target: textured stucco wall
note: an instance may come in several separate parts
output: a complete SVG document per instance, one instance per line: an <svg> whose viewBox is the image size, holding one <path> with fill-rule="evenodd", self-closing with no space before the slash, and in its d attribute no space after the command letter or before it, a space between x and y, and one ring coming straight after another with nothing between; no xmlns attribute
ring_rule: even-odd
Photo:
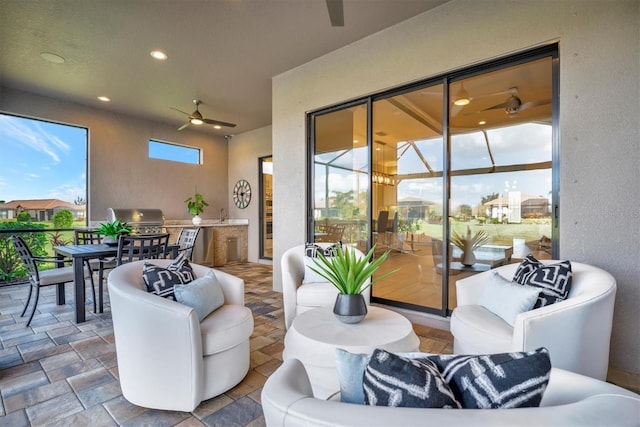
<svg viewBox="0 0 640 427"><path fill-rule="evenodd" d="M6 88L0 88L0 110L14 114L85 127L89 128L89 220L94 221L105 221L108 207L161 208L166 219L190 219L184 200L193 194L196 187L210 205L203 213L203 218L217 218L215 214L221 206L228 210L227 165L227 144L225 139L210 134L190 130L177 133L176 126L139 119L117 114L108 111ZM201 166L148 158L148 139L155 139L203 149L204 162Z"/></svg>
<svg viewBox="0 0 640 427"><path fill-rule="evenodd" d="M640 320L638 312L640 301L640 196L637 184L640 180L640 141L639 128L640 106L640 3L636 1L556 1L454 0L434 10L418 16L275 77L273 81L274 227L274 289L281 289L281 273L278 261L287 248L305 241L305 112L343 101L554 41L560 45L560 96L561 204L560 237L561 257L596 265L611 272L618 282L611 357L612 367L636 373L640 372Z"/></svg>
<svg viewBox="0 0 640 427"><path fill-rule="evenodd" d="M229 198L229 213L231 218L242 218L249 219L248 237L249 237L248 258L250 262L258 262L259 256L259 204L260 200L259 189L258 158L272 154L271 140L272 126L267 126L255 130L236 135L229 142L228 162L229 168L228 174L229 178L228 188ZM236 207L232 200L233 188L238 179L246 179L250 184L252 192L251 202L247 208L241 209Z"/></svg>

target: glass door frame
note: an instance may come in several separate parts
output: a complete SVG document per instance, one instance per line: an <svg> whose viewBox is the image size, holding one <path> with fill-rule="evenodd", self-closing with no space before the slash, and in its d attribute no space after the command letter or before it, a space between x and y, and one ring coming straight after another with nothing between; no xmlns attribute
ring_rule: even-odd
<svg viewBox="0 0 640 427"><path fill-rule="evenodd" d="M359 105L367 105L367 143L369 159L368 179L370 183L366 215L368 224L372 224L373 216L372 178L373 162L373 103L378 100L395 96L425 87L443 84L443 140L445 148L443 154L443 201L443 257L451 258L449 240L450 232L449 217L451 210L450 202L451 188L451 133L449 127L449 88L451 84L471 77L533 61L550 56L552 60L552 115L551 119L552 129L552 171L551 194L552 200L551 211L552 230L551 259L557 259L559 251L560 177L559 104L559 43L552 43L473 66L391 89L307 113L307 168L306 172L307 180L306 208L307 222L307 242L313 241L314 227L313 205L315 138L315 117ZM380 298L372 296L372 301L421 312L436 314L445 317L450 315L449 304L449 264L445 261L442 277L442 305L440 309ZM373 228L369 227L367 248L371 248L373 240Z"/></svg>
<svg viewBox="0 0 640 427"><path fill-rule="evenodd" d="M263 163L265 159L273 159L272 155L258 157L258 172L259 180L258 178L259 194L259 259L272 260L273 256L270 257L265 255L265 243L266 235L269 230L265 228L267 212L265 212L265 206L267 199L265 192ZM271 234L273 234L273 225L271 229ZM271 224L273 224L273 217L271 220ZM273 201L273 197L271 197L271 202ZM270 213L274 212L272 208Z"/></svg>

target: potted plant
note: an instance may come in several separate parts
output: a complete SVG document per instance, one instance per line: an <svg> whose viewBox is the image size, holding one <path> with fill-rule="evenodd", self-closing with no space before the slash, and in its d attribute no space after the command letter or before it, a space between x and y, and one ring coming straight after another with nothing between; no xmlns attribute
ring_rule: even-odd
<svg viewBox="0 0 640 427"><path fill-rule="evenodd" d="M326 279L338 289L339 293L333 311L337 318L345 323L357 323L364 319L367 313L367 307L362 293L375 282L382 280L397 272L398 268L382 275L374 280L367 281L388 257L390 251L385 252L375 260L371 261L376 248L375 244L364 257L358 258L354 248L348 245L344 250L341 245L337 245L332 257L326 257L319 251L314 262L317 267L309 266L312 270Z"/></svg>
<svg viewBox="0 0 640 427"><path fill-rule="evenodd" d="M202 195L196 192L194 196L187 198L184 202L187 204L188 212L193 216L192 221L195 226L200 225L202 220L199 215L204 211L204 207L209 205L204 199Z"/></svg>
<svg viewBox="0 0 640 427"><path fill-rule="evenodd" d="M476 261L473 251L488 241L489 237L484 230L478 230L472 237L471 231L469 226L467 226L467 231L466 236L462 236L455 232L452 232L451 242L463 251L461 263L466 266L472 266Z"/></svg>
<svg viewBox="0 0 640 427"><path fill-rule="evenodd" d="M117 219L112 222L106 223L101 223L99 228L97 230L99 234L104 235L103 243L108 244L117 244L120 235L127 235L131 233L132 227L127 223L123 221Z"/></svg>

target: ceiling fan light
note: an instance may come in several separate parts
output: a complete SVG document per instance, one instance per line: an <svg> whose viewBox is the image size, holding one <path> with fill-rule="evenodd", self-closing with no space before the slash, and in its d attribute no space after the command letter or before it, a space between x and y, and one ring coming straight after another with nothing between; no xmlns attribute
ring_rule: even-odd
<svg viewBox="0 0 640 427"><path fill-rule="evenodd" d="M168 58L167 54L162 51L158 50L155 50L150 52L150 55L154 58L158 60L165 60Z"/></svg>
<svg viewBox="0 0 640 427"><path fill-rule="evenodd" d="M460 89L457 93L454 99L454 105L459 106L464 106L469 104L470 102L470 98L468 92L465 90L463 85L462 84Z"/></svg>
<svg viewBox="0 0 640 427"><path fill-rule="evenodd" d="M202 125L204 123L203 120L196 118L192 118L191 120L190 118L190 123L194 125Z"/></svg>

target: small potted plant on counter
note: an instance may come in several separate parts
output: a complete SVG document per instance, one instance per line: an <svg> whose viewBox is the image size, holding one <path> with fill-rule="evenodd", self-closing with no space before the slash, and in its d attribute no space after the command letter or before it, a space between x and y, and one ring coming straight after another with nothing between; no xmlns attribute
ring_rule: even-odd
<svg viewBox="0 0 640 427"><path fill-rule="evenodd" d="M197 226L201 224L202 219L199 215L204 211L204 207L209 205L204 199L202 195L196 192L194 196L188 198L184 201L187 205L188 211L193 217L192 219L192 223Z"/></svg>
<svg viewBox="0 0 640 427"><path fill-rule="evenodd" d="M101 223L98 229L98 233L105 236L103 239L103 243L110 245L118 244L118 239L120 235L127 235L131 233L132 227L127 223L123 221L117 219L112 222L106 223Z"/></svg>
<svg viewBox="0 0 640 427"><path fill-rule="evenodd" d="M348 245L344 250L341 245L336 245L333 256L324 256L321 252L317 252L317 259L313 259L317 268L310 266L311 270L325 278L339 290L333 311L337 318L344 323L357 323L364 319L367 313L366 303L362 293L373 284L375 280L367 281L388 257L390 251L385 252L375 260L370 262L375 250L375 244L367 254L359 259L354 248ZM397 272L398 268L376 277L376 282L384 279Z"/></svg>

